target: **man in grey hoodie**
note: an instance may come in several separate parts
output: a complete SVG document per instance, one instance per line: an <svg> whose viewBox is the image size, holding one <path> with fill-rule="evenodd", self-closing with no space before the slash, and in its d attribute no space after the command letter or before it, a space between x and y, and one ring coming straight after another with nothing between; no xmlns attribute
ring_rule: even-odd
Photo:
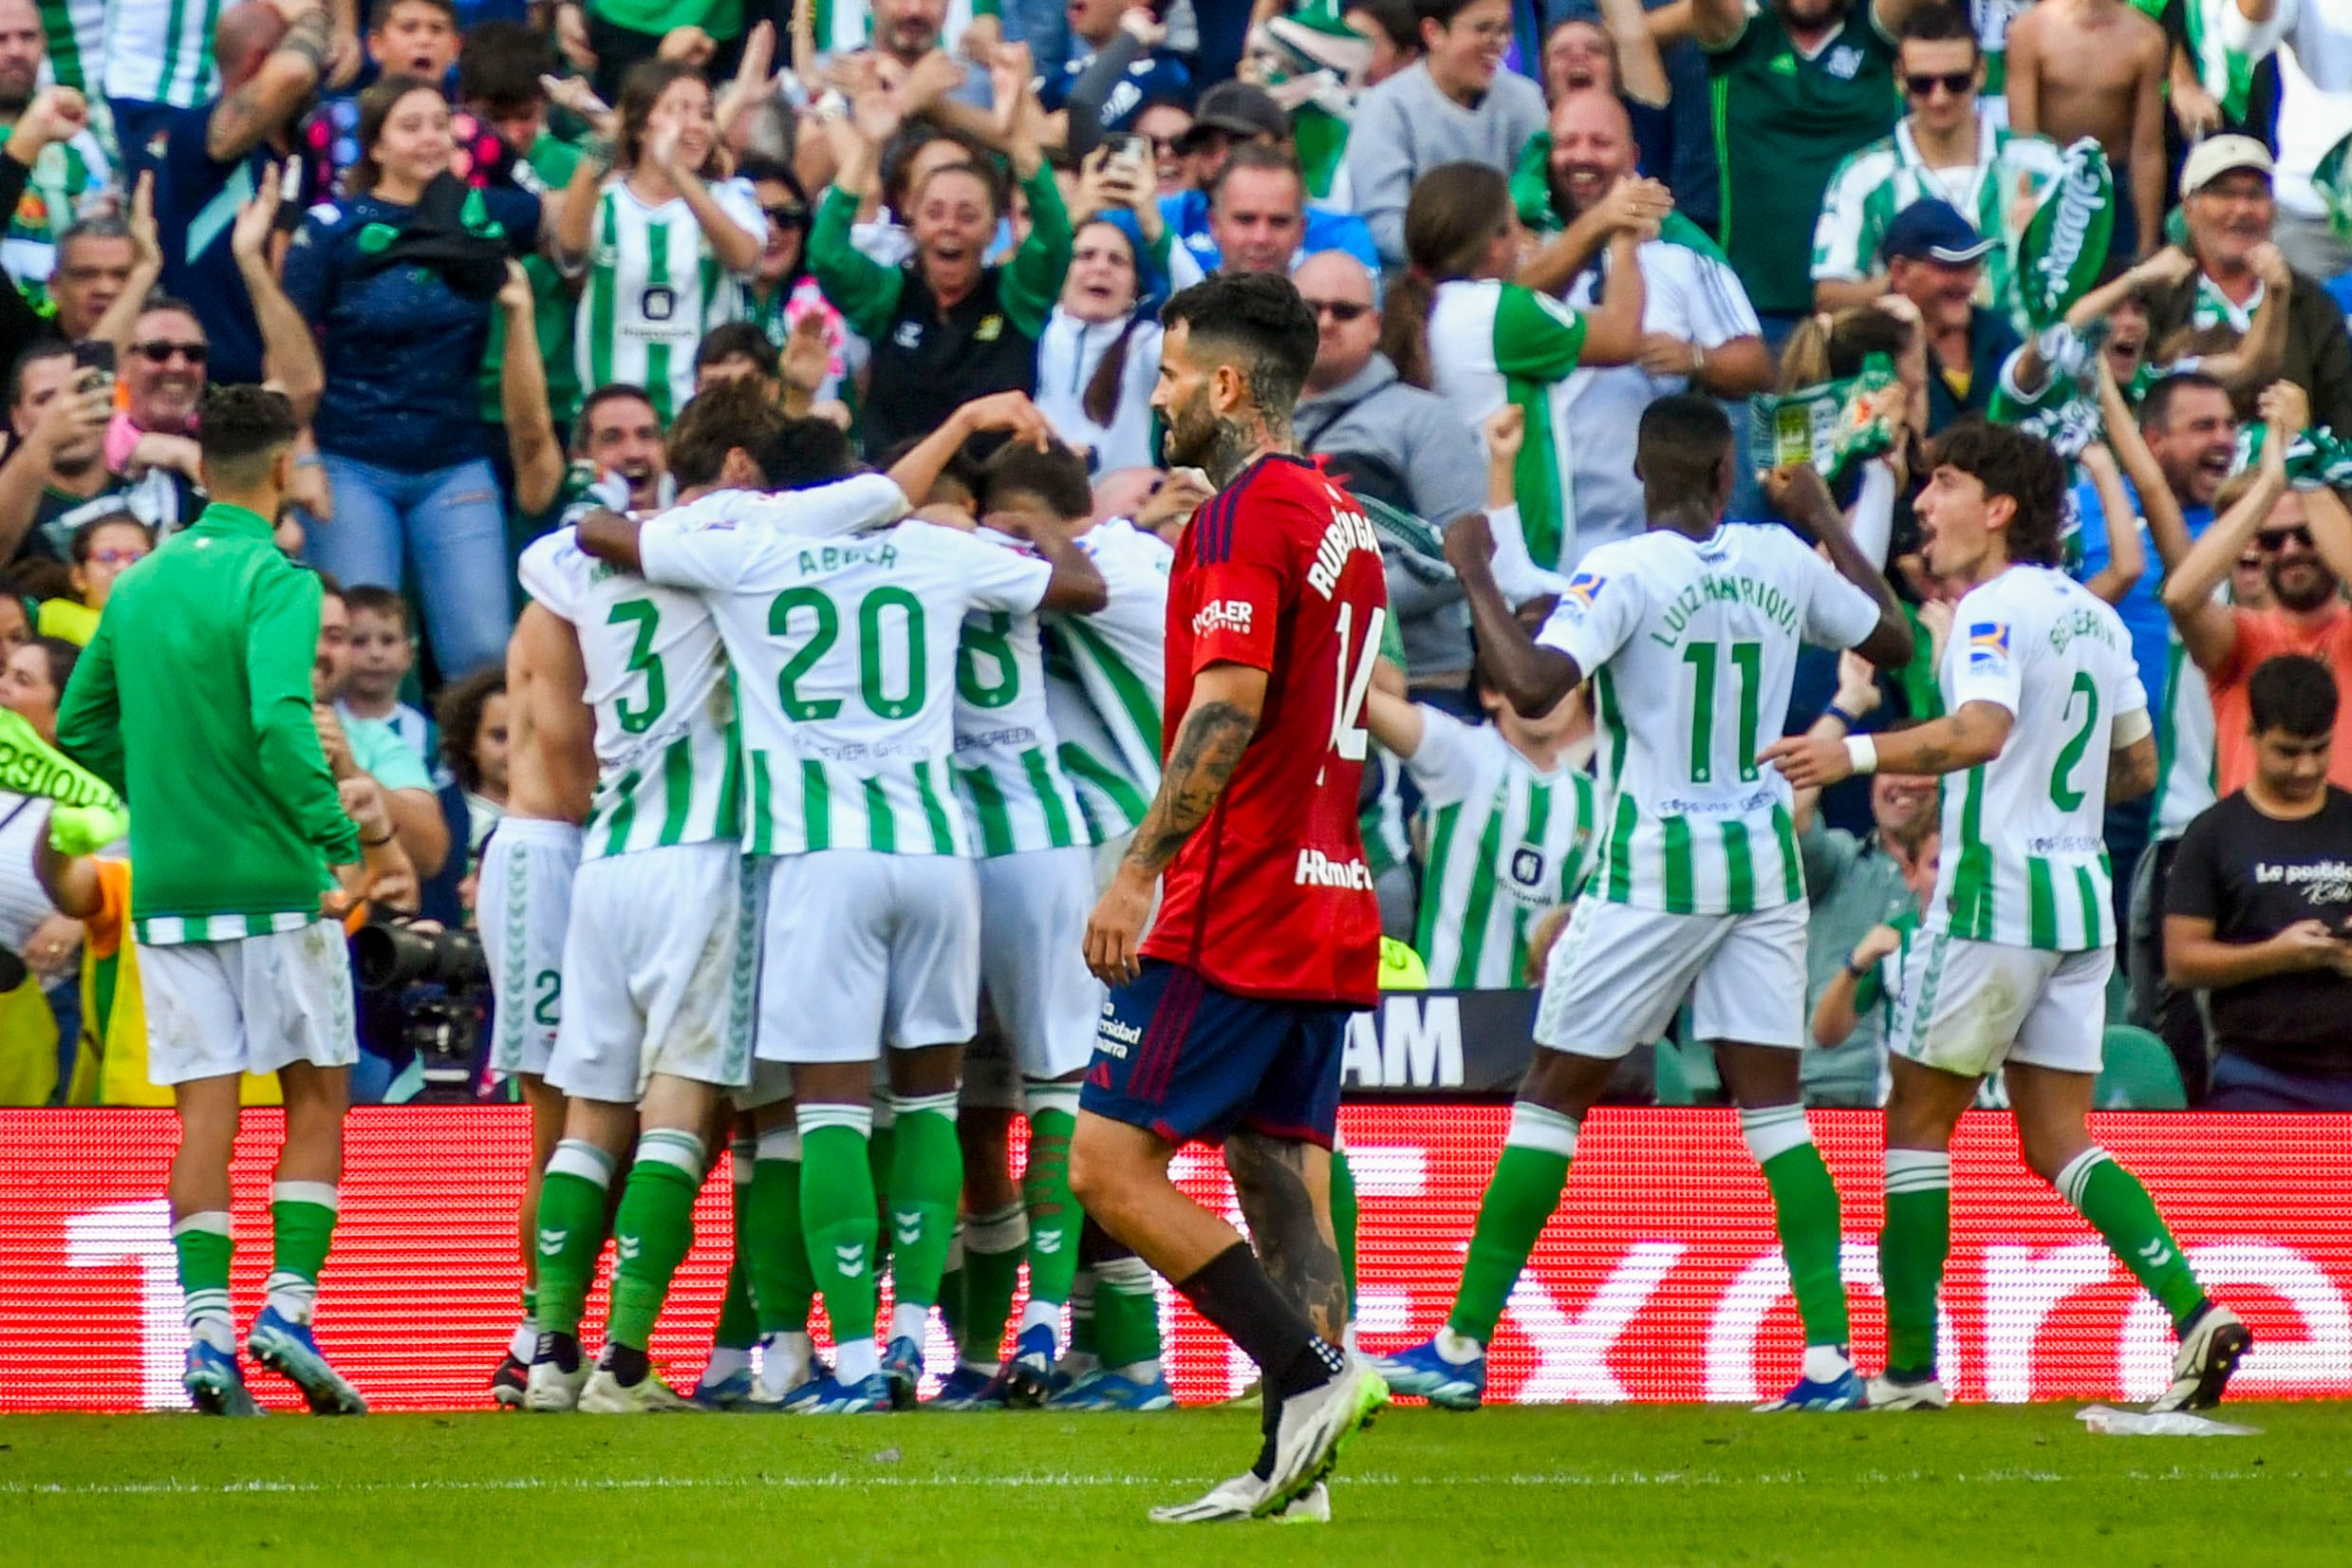
<svg viewBox="0 0 2352 1568"><path fill-rule="evenodd" d="M1441 398L1401 382L1393 365L1376 347L1381 328L1376 280L1360 260L1343 251L1322 251L1304 259L1292 277L1319 322L1318 351L1293 420L1302 451L1324 457L1355 494L1422 519L1435 529L1484 506L1487 480L1478 439ZM1443 561L1398 548L1384 549L1391 605L1404 641L1410 685L1424 699L1465 700L1471 653L1462 588Z"/></svg>

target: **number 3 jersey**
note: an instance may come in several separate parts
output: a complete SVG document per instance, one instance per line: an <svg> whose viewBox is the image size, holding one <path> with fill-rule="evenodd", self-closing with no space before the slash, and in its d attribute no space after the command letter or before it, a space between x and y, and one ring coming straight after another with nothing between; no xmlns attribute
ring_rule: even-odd
<svg viewBox="0 0 2352 1568"><path fill-rule="evenodd" d="M2127 631L2114 609L2058 570L2019 564L1961 598L1939 676L1947 712L1972 701L1991 702L2013 716L2013 726L1999 756L1944 783L1939 875L1925 926L1961 938L2059 952L2090 951L2115 943L2110 870L2102 837L2109 759L2119 734L2127 744L2152 729Z"/></svg>
<svg viewBox="0 0 2352 1568"><path fill-rule="evenodd" d="M971 836L949 775L959 642L966 615L976 609L1028 615L1037 608L1052 572L1042 558L919 520L856 532L858 527L903 515L906 501L887 476L872 475L820 488L681 509L645 523L639 545L646 577L704 595L736 672L743 743L746 849L762 855L851 849L901 854L972 855Z"/></svg>
<svg viewBox="0 0 2352 1568"><path fill-rule="evenodd" d="M533 541L520 556L518 581L532 600L575 628L586 672L585 699L593 711L599 778L582 846L583 858L594 859L652 848L736 838L739 831L739 790L733 700L719 634L707 607L698 598L619 570L581 551L575 529L566 527Z"/></svg>
<svg viewBox="0 0 2352 1568"><path fill-rule="evenodd" d="M1353 499L1302 459L1279 455L1262 457L1197 511L1178 543L1167 595L1164 750L1168 773L1185 773L1185 759L1172 755L1201 671L1214 663L1238 663L1268 672L1257 730L1211 813L1185 842L1165 874L1160 913L1141 951L1192 968L1222 988L1243 995L1369 1006L1376 999L1380 919L1358 829L1357 793L1367 744L1362 710L1386 613L1386 588L1377 539Z"/></svg>
<svg viewBox="0 0 2352 1568"><path fill-rule="evenodd" d="M1592 681L1599 746L1596 764L1604 798L1600 857L1585 890L1609 902L1676 914L1723 915L1769 909L1803 898L1801 867L1789 809L1793 792L1778 771L1757 761L1759 747L1783 735L1800 643L1849 648L1872 633L1880 612L1868 593L1840 577L1794 533L1780 525L1731 524L1703 541L1662 528L1585 554L1538 641L1568 653Z"/></svg>

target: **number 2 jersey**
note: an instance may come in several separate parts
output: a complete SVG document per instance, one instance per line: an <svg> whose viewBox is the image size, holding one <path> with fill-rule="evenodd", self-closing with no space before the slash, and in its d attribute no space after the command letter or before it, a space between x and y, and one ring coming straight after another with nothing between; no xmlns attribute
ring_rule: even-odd
<svg viewBox="0 0 2352 1568"><path fill-rule="evenodd" d="M1380 918L1358 829L1357 793L1368 739L1361 716L1387 607L1378 539L1353 499L1303 459L1278 454L1260 458L1196 512L1178 543L1167 592L1164 754L1171 754L1202 670L1227 662L1268 672L1259 725L1216 806L1165 871L1161 910L1141 949L1145 955L1191 967L1223 989L1247 996L1369 1006L1376 999Z"/></svg>
<svg viewBox="0 0 2352 1568"><path fill-rule="evenodd" d="M1775 525L1728 524L1703 541L1665 528L1602 546L1584 556L1538 641L1569 654L1592 681L1598 743L1596 768L1604 798L1600 856L1585 893L1635 907L1693 916L1750 913L1799 901L1805 895L1786 779L1756 759L1759 747L1783 735L1800 643L1852 647L1876 627L1880 612L1870 595L1839 576L1790 530Z"/></svg>
<svg viewBox="0 0 2352 1568"><path fill-rule="evenodd" d="M886 476L869 475L824 487L760 497L738 493L668 513L644 524L639 549L647 578L700 592L709 605L736 673L743 744L746 849L756 854L791 854L830 849L971 856L972 836L949 776L959 643L965 617L976 608L1026 616L1036 609L1052 573L1042 558L919 520L869 528L904 514L906 500Z"/></svg>
<svg viewBox="0 0 2352 1568"><path fill-rule="evenodd" d="M739 831L739 787L733 699L719 634L707 607L694 595L651 584L591 557L579 548L575 528L564 528L532 541L518 561L519 582L531 598L575 628L586 672L585 698L593 712L599 777L582 845L583 858L593 859L653 848L737 838Z"/></svg>
<svg viewBox="0 0 2352 1568"><path fill-rule="evenodd" d="M1969 592L1959 601L1939 677L1948 712L1972 701L1991 702L2013 716L2013 727L1999 756L1944 783L1939 875L1925 927L1961 938L2057 952L2098 950L2116 942L2103 824L2109 759L2119 733L2129 740L2151 733L2146 694L2137 674L2128 633L2115 610L2059 570L2019 564Z"/></svg>

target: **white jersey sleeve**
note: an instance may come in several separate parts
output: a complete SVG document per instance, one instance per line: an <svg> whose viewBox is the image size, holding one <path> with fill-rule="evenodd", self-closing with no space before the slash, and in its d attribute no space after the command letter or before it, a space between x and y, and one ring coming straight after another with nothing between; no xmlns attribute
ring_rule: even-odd
<svg viewBox="0 0 2352 1568"><path fill-rule="evenodd" d="M955 543L945 550L961 569L969 602L976 608L1025 615L1036 612L1053 573L1049 563L1026 548L998 545L951 528L938 530Z"/></svg>
<svg viewBox="0 0 2352 1568"><path fill-rule="evenodd" d="M565 569L566 560L578 554L576 528L561 528L532 541L520 554L517 565L517 581L529 598L563 621L576 625L580 618L579 598L584 580L578 573Z"/></svg>
<svg viewBox="0 0 2352 1568"><path fill-rule="evenodd" d="M1951 678L1951 710L1972 701L1990 702L2016 718L2022 713L2023 663L2017 645L2020 634L2000 596L1987 593L1981 587L1963 598L1954 610L1954 645L1947 655Z"/></svg>
<svg viewBox="0 0 2352 1568"><path fill-rule="evenodd" d="M1791 533L1787 538L1796 576L1808 587L1805 618L1805 640L1819 646L1851 648L1864 641L1876 629L1880 616L1879 607L1868 592L1845 579Z"/></svg>
<svg viewBox="0 0 2352 1568"><path fill-rule="evenodd" d="M1421 744L1405 764L1427 801L1434 808L1466 799L1479 786L1481 772L1472 726L1431 705L1415 704L1424 723Z"/></svg>
<svg viewBox="0 0 2352 1568"><path fill-rule="evenodd" d="M764 247L767 233L767 222L752 182L739 177L713 182L707 189L712 200L734 224ZM751 269L737 275L747 277L751 275Z"/></svg>
<svg viewBox="0 0 2352 1568"><path fill-rule="evenodd" d="M651 583L708 592L725 591L737 585L755 551L755 543L737 521L706 513L698 520L691 507L671 511L642 523L639 537L639 552L642 574Z"/></svg>
<svg viewBox="0 0 2352 1568"><path fill-rule="evenodd" d="M1648 609L1644 582L1634 572L1619 569L1627 565L1616 547L1605 546L1590 553L1560 592L1556 607L1536 639L1537 643L1569 654L1581 673L1590 676L1627 644Z"/></svg>

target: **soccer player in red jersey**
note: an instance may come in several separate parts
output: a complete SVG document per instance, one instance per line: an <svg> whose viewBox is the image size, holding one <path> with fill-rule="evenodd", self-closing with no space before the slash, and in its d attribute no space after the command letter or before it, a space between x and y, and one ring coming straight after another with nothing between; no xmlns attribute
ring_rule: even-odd
<svg viewBox="0 0 2352 1568"><path fill-rule="evenodd" d="M1344 1441L1388 1400L1385 1384L1336 1348L1347 1308L1328 1203L1345 1019L1375 999L1379 921L1356 821L1357 788L1368 739L1361 717L1386 608L1381 552L1353 499L1294 452L1290 414L1316 349L1316 322L1286 277L1223 274L1170 300L1154 406L1166 422L1167 461L1204 469L1219 492L1195 513L1178 544L1168 592L1163 783L1085 934L1089 965L1111 987L1083 1091L1070 1169L1074 1193L1106 1232L1140 1254L1260 1367L1267 1435L1256 1466L1192 1503L1153 1512L1167 1522L1265 1516L1293 1508L1329 1517L1320 1484ZM1173 1150L1193 1140L1221 1142L1257 1248L1175 1187L1167 1171Z"/></svg>

